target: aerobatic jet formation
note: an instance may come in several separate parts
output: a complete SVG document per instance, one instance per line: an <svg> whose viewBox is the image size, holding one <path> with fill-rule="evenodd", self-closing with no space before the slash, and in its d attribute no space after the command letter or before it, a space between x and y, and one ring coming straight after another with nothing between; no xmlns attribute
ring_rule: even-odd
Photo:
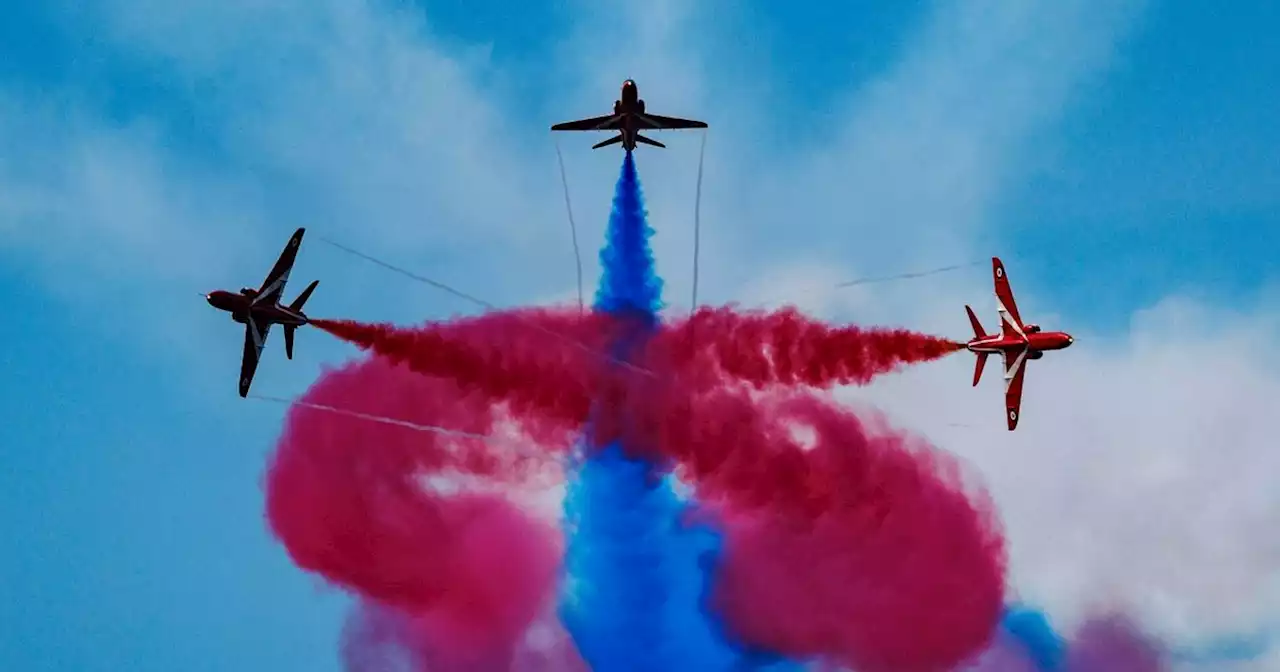
<svg viewBox="0 0 1280 672"><path fill-rule="evenodd" d="M661 148L667 147L662 143L639 134L642 130L657 130L708 128L707 124L701 121L656 115L645 112L645 101L639 98L637 84L629 79L622 83L620 99L615 101L613 114L556 124L551 127L551 131L595 131L612 130L619 131L618 135L594 145L593 149L620 143L625 151L631 152L641 143Z"/></svg>
<svg viewBox="0 0 1280 672"><path fill-rule="evenodd" d="M237 293L221 290L214 291L206 295L207 302L215 308L231 313L232 321L246 325L239 386L239 395L246 398L254 376L270 329L273 324L283 325L286 356L291 360L295 330L309 321L302 308L318 284L318 280L314 281L288 306L281 305L280 301L291 272L305 229L300 227L293 235L259 289L243 288Z"/></svg>
<svg viewBox="0 0 1280 672"><path fill-rule="evenodd" d="M992 258L997 309L1001 324L1001 333L990 335L986 333L971 307L965 306L975 337L966 344L967 349L978 356L972 384L977 387L989 354L999 354L1003 356L1007 423L1009 431L1013 431L1018 424L1027 360L1041 359L1045 351L1065 349L1074 343L1073 336L1063 332L1043 332L1037 324L1023 324L1002 261L997 257Z"/></svg>

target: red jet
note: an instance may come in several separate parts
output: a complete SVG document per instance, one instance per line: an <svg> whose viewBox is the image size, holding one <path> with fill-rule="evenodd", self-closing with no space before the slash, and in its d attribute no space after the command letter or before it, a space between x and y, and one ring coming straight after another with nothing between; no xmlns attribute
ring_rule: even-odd
<svg viewBox="0 0 1280 672"><path fill-rule="evenodd" d="M1007 422L1009 431L1015 430L1019 418L1026 359L1041 359L1045 351L1065 349L1074 343L1073 336L1063 332L1042 332L1037 324L1023 324L1012 293L1003 264L997 256L992 258L995 291L1002 330L999 335L987 335L972 309L965 305L968 316L975 333L975 338L968 342L966 348L978 356L972 385L977 386L989 354L997 353L1003 355Z"/></svg>
<svg viewBox="0 0 1280 672"><path fill-rule="evenodd" d="M295 329L310 322L301 309L318 284L318 280L313 282L287 307L279 304L306 229L300 228L293 234L260 289L243 288L237 293L220 290L209 293L205 298L212 307L229 312L233 321L246 325L239 388L240 397L246 397L257 367L270 327L274 324L283 324L286 355L291 360Z"/></svg>
<svg viewBox="0 0 1280 672"><path fill-rule="evenodd" d="M637 84L629 79L622 83L620 99L615 101L613 114L556 124L551 127L551 131L588 131L611 130L619 131L619 135L594 145L593 150L620 142L624 150L629 153L635 149L638 142L661 148L666 146L662 143L640 135L640 131L648 130L707 128L707 124L701 121L655 115L645 112L645 101L639 98Z"/></svg>

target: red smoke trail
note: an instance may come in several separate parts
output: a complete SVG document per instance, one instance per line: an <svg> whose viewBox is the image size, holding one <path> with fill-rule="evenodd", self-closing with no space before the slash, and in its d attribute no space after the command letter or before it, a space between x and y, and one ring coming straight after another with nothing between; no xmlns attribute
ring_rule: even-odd
<svg viewBox="0 0 1280 672"><path fill-rule="evenodd" d="M753 399L743 390L720 390L695 399L651 389L633 396L644 420L620 431L639 431L627 440L673 456L688 472L702 501L717 502L725 509L726 553L716 597L732 629L755 645L799 659L822 653L861 670L944 669L984 648L1002 610L1005 556L1001 531L985 493L967 494L958 463L927 444L888 430L872 431L858 418L816 396L790 392ZM795 435L798 427L810 431L812 441Z"/></svg>
<svg viewBox="0 0 1280 672"><path fill-rule="evenodd" d="M725 375L750 382L817 385L867 381L904 363L940 356L955 347L906 333L820 328L792 311L735 318L713 314L695 328L695 343L712 342L712 356L683 355L672 340L640 364L657 365L658 376L607 376L603 361L544 332L558 329L584 344L604 343L611 323L559 316L546 317L531 311L519 318L499 313L461 323L409 329L342 322L317 322L318 326L434 379L417 394L404 392L406 370L381 365L399 378L366 383L362 395L399 397L422 411L352 409L478 432L493 421L491 405L503 401L543 445L564 448L568 432L584 421L594 402L607 410L593 422L597 446L625 434L625 445L673 459L691 478L701 499L719 509L726 525L725 561L712 597L734 633L756 645L798 658L821 655L868 670L936 669L956 663L984 647L1002 609L1004 545L985 496L966 493L958 465L928 445L886 429L875 429L839 408L803 392L775 390L759 399L740 387L715 386ZM414 612L431 611L438 587L410 557L433 552L448 556L451 543L433 497L421 516L386 525L389 542L375 531L384 519L356 497L357 515L329 511L342 506L318 500L349 487L297 467L293 473L317 482L298 499L309 503L288 509L302 523L325 528L322 534L281 534L298 562L379 600ZM296 445L317 444L325 460L343 465L331 478L390 472L383 480L409 487L406 469L344 463L356 447L376 457L379 445L350 443L343 459L323 455L333 438L319 434ZM350 537L360 540L358 557L384 543L394 561L366 570L333 547ZM518 478L499 469L502 459L469 459L498 478ZM391 504L419 500L392 487ZM424 460L392 453L392 461L416 464ZM452 404L469 408L468 414L445 414ZM544 320L546 331L529 328L531 319ZM351 407L343 399L309 402ZM805 427L813 440L796 436L796 427ZM679 338L682 326L658 337ZM424 402L425 393L445 396Z"/></svg>
<svg viewBox="0 0 1280 672"><path fill-rule="evenodd" d="M428 645L433 636L408 616L374 605L364 604L352 615L343 634L342 658L346 672L388 672L392 670L411 670L415 672L589 672L570 637L553 613L546 613L531 626L527 637L509 643L510 650L491 656L479 666L462 664L457 660L444 660Z"/></svg>
<svg viewBox="0 0 1280 672"><path fill-rule="evenodd" d="M517 412L534 411L572 422L582 422L607 387L637 375L634 370L616 372L604 349L628 326L618 317L596 313L583 316L575 311L534 309L496 313L459 321L408 328L348 321L312 320L312 324L344 340L396 362L402 362L420 374L455 379L468 391L509 402ZM761 387L771 384L828 387L839 384L863 384L906 365L934 360L965 347L956 342L903 329L865 329L855 326L831 327L789 308L771 312L736 312L731 308L703 308L684 322L661 328L643 354L632 358L634 364L681 376L683 383L703 390L731 377Z"/></svg>
<svg viewBox="0 0 1280 672"><path fill-rule="evenodd" d="M297 565L408 617L409 651L430 651L436 671L467 665L502 666L514 643L553 596L561 542L553 529L499 496L474 492L444 496L431 488L425 478L452 470L487 476L489 482L517 482L528 478L541 465L478 440L435 435L299 407L292 408L267 477L267 519ZM486 399L462 395L454 382L424 377L376 358L327 373L305 395L308 402L481 434L494 433L494 423L503 419Z"/></svg>
<svg viewBox="0 0 1280 672"><path fill-rule="evenodd" d="M455 380L463 392L482 395L493 402L506 401L514 413L534 419L530 412L574 423L585 422L592 402L592 382L608 362L600 355L611 331L608 319L596 316L585 318L564 311L530 310L486 314L480 317L407 329L385 324L364 324L351 321L311 320L311 324L390 361L403 364L422 375Z"/></svg>
<svg viewBox="0 0 1280 672"><path fill-rule="evenodd" d="M851 325L834 327L804 315L792 307L770 312L758 311L740 312L731 307L714 308L704 307L689 318L668 328L655 342L654 349L670 358L674 365L684 367L695 362L699 369L706 367L723 377L736 378L760 387L771 384L829 387L834 385L867 384L876 376L895 371L906 365L931 361L964 348L964 344L903 329L865 328Z"/></svg>

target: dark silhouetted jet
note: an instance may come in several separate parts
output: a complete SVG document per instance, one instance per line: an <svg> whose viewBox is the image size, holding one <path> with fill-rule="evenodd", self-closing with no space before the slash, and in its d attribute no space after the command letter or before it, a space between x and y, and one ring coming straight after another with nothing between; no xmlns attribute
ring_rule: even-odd
<svg viewBox="0 0 1280 672"><path fill-rule="evenodd" d="M551 127L551 131L618 131L619 135L594 145L593 149L620 143L627 152L633 151L638 143L664 148L665 144L641 135L641 131L656 130L707 128L707 124L701 121L655 115L645 111L645 101L639 98L637 84L629 79L622 83L620 99L615 101L613 114L557 124Z"/></svg>
<svg viewBox="0 0 1280 672"><path fill-rule="evenodd" d="M281 305L280 301L294 263L305 229L300 227L293 235L259 289L243 288L237 293L221 290L214 291L206 295L207 302L214 307L230 313L233 321L246 325L239 388L240 397L247 397L270 327L274 324L283 324L286 355L291 360L295 330L309 321L302 311L303 306L318 284L318 280L313 282L288 306Z"/></svg>

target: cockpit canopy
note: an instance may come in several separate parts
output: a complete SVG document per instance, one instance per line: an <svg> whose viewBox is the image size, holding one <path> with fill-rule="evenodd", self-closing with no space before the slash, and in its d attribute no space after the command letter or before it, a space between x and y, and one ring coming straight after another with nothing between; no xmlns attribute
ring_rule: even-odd
<svg viewBox="0 0 1280 672"><path fill-rule="evenodd" d="M1032 334L1040 332L1041 328L1038 324L1027 323L1024 328L1026 333L1032 333Z"/></svg>
<svg viewBox="0 0 1280 672"><path fill-rule="evenodd" d="M257 294L257 290L253 288L247 287L243 287L245 288L241 288L240 293L245 296L253 296Z"/></svg>

